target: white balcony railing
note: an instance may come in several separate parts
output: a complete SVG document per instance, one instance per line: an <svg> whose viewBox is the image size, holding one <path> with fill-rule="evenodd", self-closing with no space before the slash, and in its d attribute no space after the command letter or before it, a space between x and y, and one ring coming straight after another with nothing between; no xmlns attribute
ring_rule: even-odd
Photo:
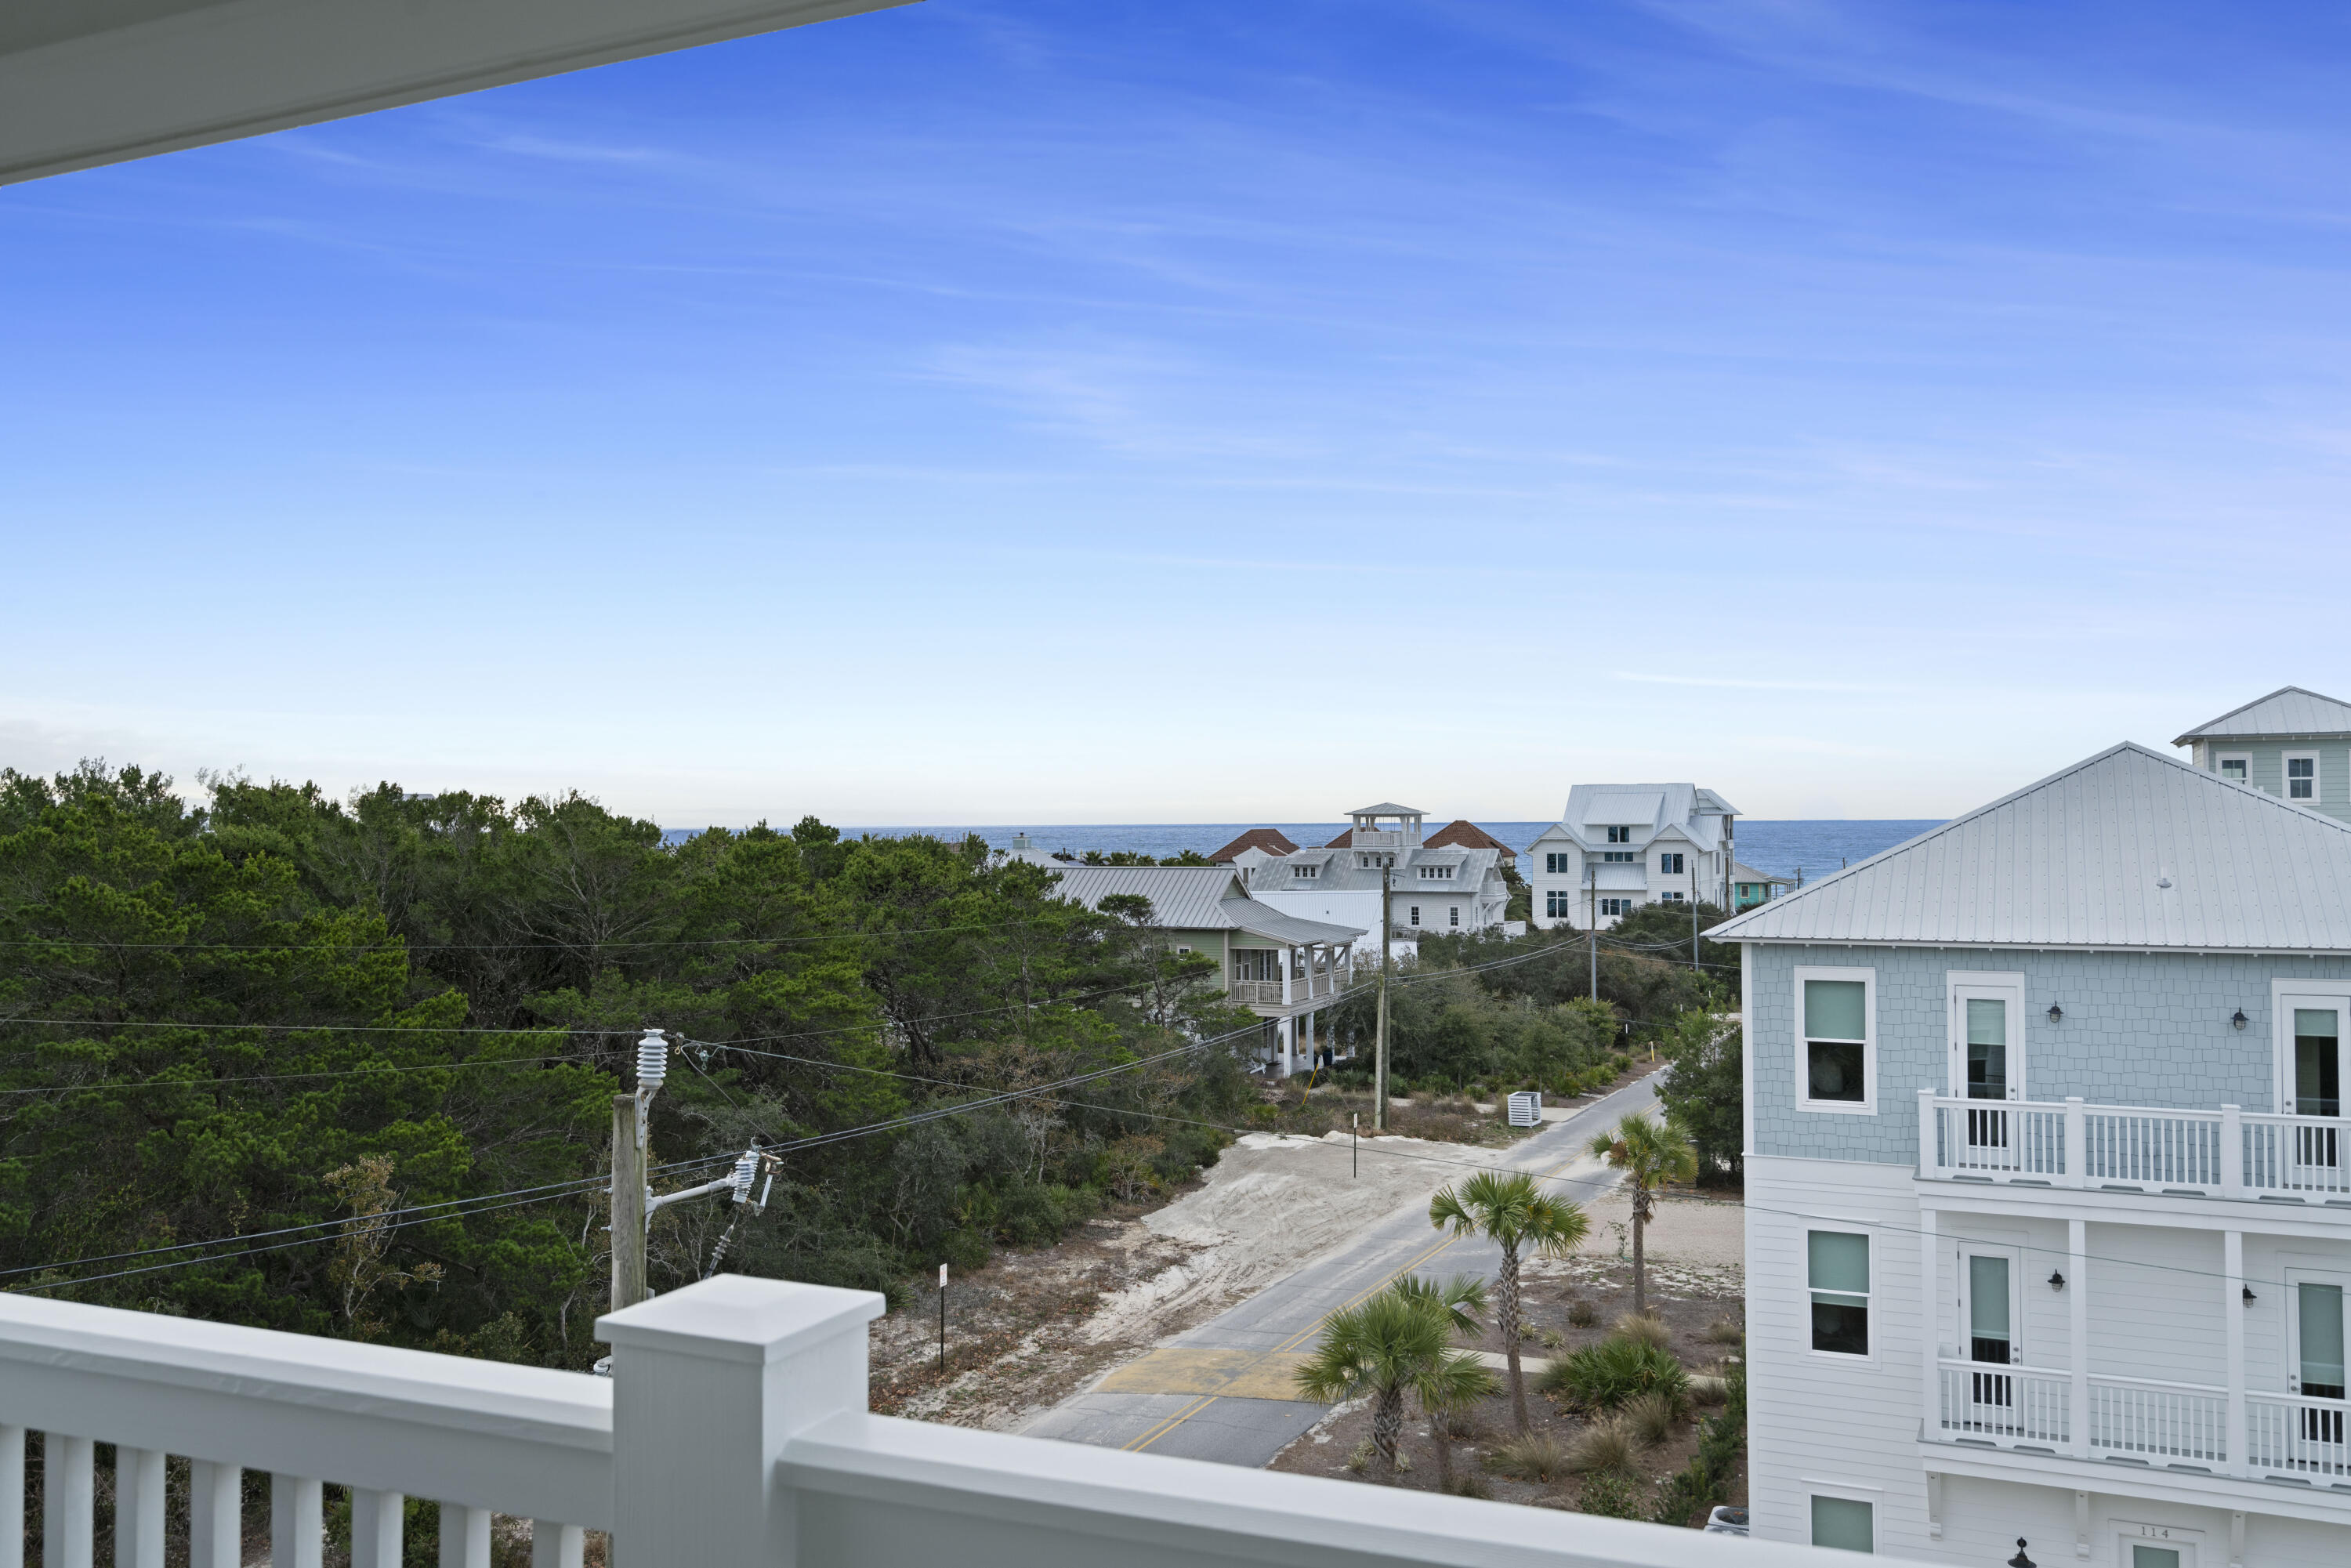
<svg viewBox="0 0 2351 1568"><path fill-rule="evenodd" d="M1285 998L1283 983L1279 977L1268 979L1244 978L1231 981L1228 987L1228 998L1241 1005L1276 1007L1332 998L1345 986L1345 977L1326 971L1291 977Z"/></svg>
<svg viewBox="0 0 2351 1568"><path fill-rule="evenodd" d="M871 1568L914 1563L1020 1563L1024 1568L1074 1568L1123 1559L1160 1563L1311 1563L1335 1568L1510 1564L1531 1568L1838 1568L1825 1551L1692 1531L1553 1511L900 1420L866 1413L866 1323L883 1309L879 1295L724 1275L599 1321L615 1355L611 1380L12 1295L0 1297L0 1562L21 1563L27 1436L45 1458L44 1563L90 1568L95 1538L93 1443L117 1444L117 1563L162 1568L166 1521L165 1456L195 1461L186 1508L192 1568L231 1568L240 1561L239 1500L245 1468L271 1471L271 1561L318 1568L323 1554L321 1481L352 1488L352 1568L395 1568L402 1560L403 1495L440 1499L444 1568L487 1568L493 1511L533 1518L533 1568L580 1563L583 1529L610 1530L615 1568Z"/></svg>
<svg viewBox="0 0 2351 1568"><path fill-rule="evenodd" d="M2299 1479L2324 1485L2351 1479L2351 1444L2346 1444L2351 1401L2255 1392L2245 1394L2246 1452L2232 1457L2228 1441L2230 1391L2222 1387L2093 1374L2080 1380L2088 1416L2078 1427L2073 1418L2074 1380L2069 1370L1991 1364L1945 1358L1938 1364L1939 1407L1930 1417L1944 1440L2089 1458L2125 1458L2157 1465L2181 1465L2262 1479Z"/></svg>
<svg viewBox="0 0 2351 1568"><path fill-rule="evenodd" d="M2124 1189L2220 1197L2293 1197L2318 1200L2351 1193L2351 1121L2246 1113L2232 1105L2207 1111L2091 1105L2077 1098L2053 1103L1969 1100L1920 1092L1919 1172L1929 1178L2006 1181L2053 1186Z"/></svg>

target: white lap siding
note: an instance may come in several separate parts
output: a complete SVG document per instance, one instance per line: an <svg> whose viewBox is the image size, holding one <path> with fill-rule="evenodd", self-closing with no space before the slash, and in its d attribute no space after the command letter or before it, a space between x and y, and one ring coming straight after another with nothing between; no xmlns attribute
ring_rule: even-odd
<svg viewBox="0 0 2351 1568"><path fill-rule="evenodd" d="M1907 1167L1853 1162L1750 1156L1747 1166L1748 1334L1751 1511L1755 1534L1767 1540L1810 1542L1810 1498L1817 1490L1873 1501L1879 1552L1918 1556L1928 1548L1925 1475L1917 1457L1920 1421L1918 1207ZM1864 1359L1813 1352L1806 1233L1815 1228L1867 1234L1871 1251L1870 1357Z"/></svg>

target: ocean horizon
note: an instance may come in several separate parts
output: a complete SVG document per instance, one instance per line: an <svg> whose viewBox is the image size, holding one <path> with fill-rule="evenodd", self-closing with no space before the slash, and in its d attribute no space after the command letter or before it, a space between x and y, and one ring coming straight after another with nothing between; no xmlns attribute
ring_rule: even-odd
<svg viewBox="0 0 2351 1568"><path fill-rule="evenodd" d="M842 836L886 838L925 835L956 840L977 833L994 849L1009 849L1016 835L1024 834L1046 852L1129 852L1163 857L1191 851L1205 856L1252 828L1272 827L1302 847L1324 844L1349 828L1346 822L1299 823L1244 822L1174 824L903 825L841 827ZM1940 825L1944 820L1739 820L1734 830L1738 862L1769 875L1812 880L1881 852ZM1523 853L1551 821L1481 821L1477 826ZM708 829L667 829L664 841L680 843Z"/></svg>

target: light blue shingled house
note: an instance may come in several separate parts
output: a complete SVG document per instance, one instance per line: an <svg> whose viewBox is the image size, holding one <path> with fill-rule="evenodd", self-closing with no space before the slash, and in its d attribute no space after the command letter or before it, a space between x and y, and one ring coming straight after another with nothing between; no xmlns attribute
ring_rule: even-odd
<svg viewBox="0 0 2351 1568"><path fill-rule="evenodd" d="M1755 1533L1947 1561L1997 1564L2025 1537L2034 1563L2199 1568L2351 1562L2351 1446L2346 1446L2345 1294L2351 1290L2351 1132L2342 1099L2351 1033L2351 824L2136 745L2122 745L1715 929L1743 946L1752 1495Z"/></svg>

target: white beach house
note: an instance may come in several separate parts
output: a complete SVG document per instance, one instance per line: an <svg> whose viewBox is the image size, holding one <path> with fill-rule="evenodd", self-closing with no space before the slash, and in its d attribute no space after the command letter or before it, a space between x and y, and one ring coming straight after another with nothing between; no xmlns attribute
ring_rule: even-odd
<svg viewBox="0 0 2351 1568"><path fill-rule="evenodd" d="M1421 936L1474 934L1501 925L1509 897L1497 849L1475 847L1433 847L1423 841L1424 811L1389 801L1353 810L1350 829L1328 845L1256 859L1248 873L1250 895L1294 916L1365 929L1375 944L1380 930L1384 875L1388 879L1391 941L1412 942Z"/></svg>
<svg viewBox="0 0 2351 1568"><path fill-rule="evenodd" d="M1560 821L1542 831L1527 852L1525 874L1532 894L1532 917L1537 926L1608 927L1644 904L1697 899L1730 908L1734 809L1714 791L1688 783L1573 786ZM1768 892L1769 879L1749 873Z"/></svg>
<svg viewBox="0 0 2351 1568"><path fill-rule="evenodd" d="M2346 1435L2345 1297L2351 1290L2351 1134L2342 1097L2351 1031L2351 825L2132 744L2120 746L1714 929L1743 947L1752 1516L1757 1535L1952 1563L1999 1563L2025 1538L2032 1562L2123 1568L2309 1568L2351 1561L2351 1448Z"/></svg>

